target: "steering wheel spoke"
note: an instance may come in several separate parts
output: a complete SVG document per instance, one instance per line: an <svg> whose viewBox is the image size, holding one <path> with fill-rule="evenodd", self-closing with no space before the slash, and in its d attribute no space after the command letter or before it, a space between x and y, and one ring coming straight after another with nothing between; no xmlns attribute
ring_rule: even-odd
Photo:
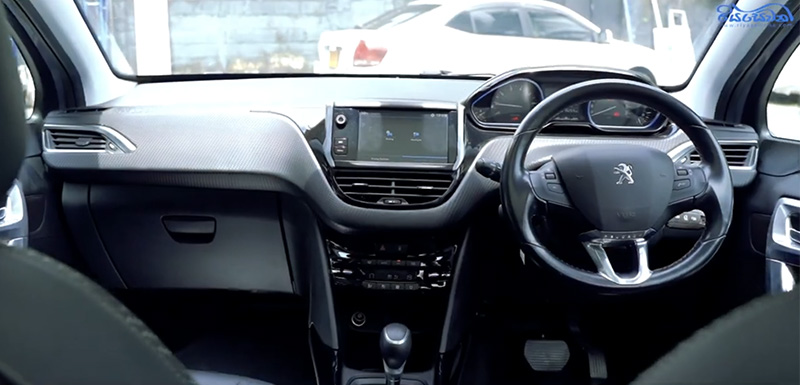
<svg viewBox="0 0 800 385"><path fill-rule="evenodd" d="M573 207L567 193L561 177L556 166L555 162L551 160L547 162L537 169L528 173L531 185L535 195L542 200L549 204L555 204L564 207L569 208Z"/></svg>
<svg viewBox="0 0 800 385"><path fill-rule="evenodd" d="M582 241L583 245L589 255L596 266L598 275L615 284L622 286L638 285L648 280L653 274L649 267L648 246L647 239L643 237L629 239L629 237L638 235L640 234L616 234L613 238L603 237ZM604 247L614 246L624 244L633 244L636 255L636 266L633 272L621 274L616 271ZM616 237L621 237L626 239L619 239Z"/></svg>
<svg viewBox="0 0 800 385"><path fill-rule="evenodd" d="M693 209L702 209L703 197L709 193L709 188L708 179L706 172L702 166L691 166L676 164L675 167L675 180L674 178L669 204L666 213L666 217L670 218L674 216Z"/></svg>

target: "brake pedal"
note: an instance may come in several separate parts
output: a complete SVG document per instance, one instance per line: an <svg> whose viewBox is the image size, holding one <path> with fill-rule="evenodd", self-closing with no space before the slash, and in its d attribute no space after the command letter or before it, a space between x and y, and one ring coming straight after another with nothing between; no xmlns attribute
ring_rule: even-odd
<svg viewBox="0 0 800 385"><path fill-rule="evenodd" d="M567 363L570 357L570 352L566 342L559 340L528 340L525 345L524 354L527 361L534 371L545 372L557 372L563 370Z"/></svg>

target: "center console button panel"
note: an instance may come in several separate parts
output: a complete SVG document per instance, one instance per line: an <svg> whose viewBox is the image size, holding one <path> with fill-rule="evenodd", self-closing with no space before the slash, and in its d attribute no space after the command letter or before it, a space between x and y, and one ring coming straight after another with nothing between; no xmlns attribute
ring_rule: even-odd
<svg viewBox="0 0 800 385"><path fill-rule="evenodd" d="M423 251L411 250L407 244L376 244L373 251L360 251L356 252L334 242L327 241L331 274L335 286L360 288L370 290L405 291L436 290L447 287L451 277L457 247L455 245Z"/></svg>

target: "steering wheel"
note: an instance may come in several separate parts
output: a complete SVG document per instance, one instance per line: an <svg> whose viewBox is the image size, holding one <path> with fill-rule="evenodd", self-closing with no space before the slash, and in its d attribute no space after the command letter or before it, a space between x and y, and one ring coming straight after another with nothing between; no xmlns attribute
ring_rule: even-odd
<svg viewBox="0 0 800 385"><path fill-rule="evenodd" d="M719 249L729 229L733 208L733 188L730 173L722 149L704 122L688 107L659 88L628 80L604 79L582 82L563 89L546 98L527 114L515 133L502 167L500 185L503 208L522 244L522 251L568 278L599 288L641 288L659 285L689 276L704 266ZM567 107L596 99L616 99L631 100L658 110L683 130L704 161L699 165L676 164L664 151L636 144L595 144L580 146L558 152L533 171L526 165L529 146L546 123ZM533 218L547 215L548 205L557 205L574 211L576 215L582 215L595 230L583 233L578 238L597 268L594 272L576 267L557 257L543 244L533 228ZM693 209L700 209L706 214L707 224L702 236L690 251L676 262L663 268L650 270L648 260L648 240L674 216ZM635 245L637 266L632 273L620 274L614 269L605 248L622 244Z"/></svg>

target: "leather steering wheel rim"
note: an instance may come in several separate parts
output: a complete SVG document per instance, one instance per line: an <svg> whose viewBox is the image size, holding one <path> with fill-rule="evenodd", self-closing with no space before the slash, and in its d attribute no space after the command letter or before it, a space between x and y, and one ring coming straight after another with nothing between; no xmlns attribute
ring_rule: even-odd
<svg viewBox="0 0 800 385"><path fill-rule="evenodd" d="M723 152L715 137L699 116L687 106L659 88L633 81L613 79L602 79L583 82L565 88L546 98L527 114L516 131L505 158L501 173L501 201L506 215L520 240L523 252L568 278L594 287L632 289L656 286L684 278L696 272L706 264L720 248L730 226L733 208L733 186L728 166ZM561 111L569 106L598 99L617 99L628 100L654 108L680 128L693 144L703 161L695 171L703 185L695 187L701 192L675 204L670 201L669 208L674 209L690 206L694 208L702 207L707 219L705 231L695 245L687 254L669 266L651 271L644 280L634 279L615 282L602 274L599 265L597 273L578 268L567 263L553 254L542 242L533 229L532 218L543 213L539 210L542 200L534 191L534 178L526 167L526 157L533 140L546 124ZM656 223L662 227L671 216L663 215ZM582 146L583 152L591 153L594 147Z"/></svg>

